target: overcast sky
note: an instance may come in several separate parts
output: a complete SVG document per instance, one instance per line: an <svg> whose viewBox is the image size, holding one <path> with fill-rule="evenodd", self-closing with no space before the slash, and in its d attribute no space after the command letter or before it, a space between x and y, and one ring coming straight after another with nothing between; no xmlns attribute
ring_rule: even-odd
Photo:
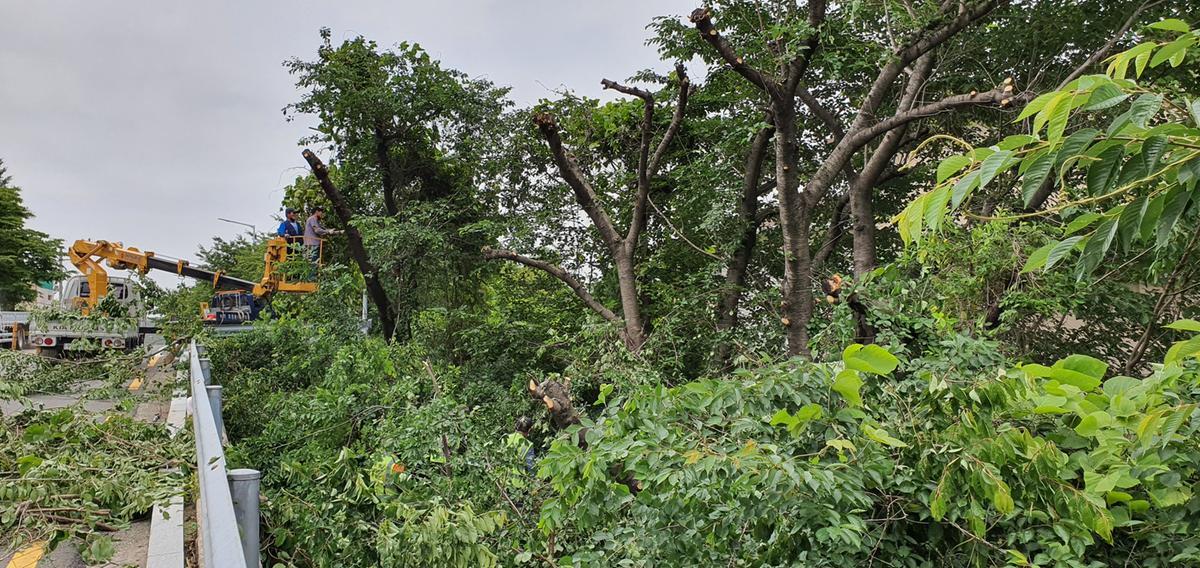
<svg viewBox="0 0 1200 568"><path fill-rule="evenodd" d="M297 143L309 122L286 123L281 108L299 97L293 81L280 64L289 57L314 58L322 25L332 29L335 40L363 35L386 47L402 41L417 42L447 66L511 87L517 104L530 104L563 86L598 97L600 77L624 78L645 67L669 69L645 43L650 33L644 28L655 15L684 15L699 4L696 0L478 0L344 2L211 0L207 2L0 0L0 156L35 216L30 225L69 243L78 238L114 240L166 255L193 259L197 247L215 236L231 237L247 229L216 220L219 216L252 224L261 232L275 226L283 187L305 170ZM157 280L170 285L177 280L172 276Z"/></svg>

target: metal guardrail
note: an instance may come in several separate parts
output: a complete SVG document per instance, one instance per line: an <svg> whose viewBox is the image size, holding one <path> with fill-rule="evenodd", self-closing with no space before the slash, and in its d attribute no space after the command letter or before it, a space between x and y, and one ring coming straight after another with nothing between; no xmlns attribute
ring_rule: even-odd
<svg viewBox="0 0 1200 568"><path fill-rule="evenodd" d="M202 357L203 349L192 340L188 350L190 357L190 384L193 424L200 495L197 514L202 562L206 568L259 568L259 483L261 475L258 471L247 469L227 471L223 448L224 428L221 412L221 386L212 385L208 360Z"/></svg>

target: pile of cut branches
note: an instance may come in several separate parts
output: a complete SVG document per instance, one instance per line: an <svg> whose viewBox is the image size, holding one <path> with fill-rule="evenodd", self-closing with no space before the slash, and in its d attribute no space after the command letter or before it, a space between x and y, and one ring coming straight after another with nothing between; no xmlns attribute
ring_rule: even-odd
<svg viewBox="0 0 1200 568"><path fill-rule="evenodd" d="M81 552L89 563L106 562L113 553L110 533L128 525L131 520L147 515L155 503L165 501L184 484L184 473L169 471L165 466L186 464L187 442L183 436L172 439L163 426L143 423L118 412L100 416L69 408L51 411L27 412L14 417L0 417L0 536L0 546L18 547L34 541L48 541L52 547L65 540L82 540Z"/></svg>

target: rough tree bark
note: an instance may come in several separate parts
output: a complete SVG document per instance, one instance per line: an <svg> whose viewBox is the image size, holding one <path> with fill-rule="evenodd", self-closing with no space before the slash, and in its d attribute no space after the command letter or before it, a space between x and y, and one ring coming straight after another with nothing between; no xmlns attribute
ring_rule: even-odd
<svg viewBox="0 0 1200 568"><path fill-rule="evenodd" d="M636 269L639 239L647 223L650 183L660 167L667 150L681 127L691 86L683 65L676 65L679 87L675 109L667 129L652 153L653 121L656 102L654 95L648 91L628 86L606 79L602 80L603 87L641 98L644 103L638 151L636 184L632 210L627 230L622 233L612 220L587 177L564 146L555 118L547 113L534 115L534 122L549 148L560 175L571 189L577 204L589 218L609 254L617 275L621 314L620 318L592 296L581 282L562 268L548 262L527 257L512 251L484 249L485 259L506 259L543 271L565 283L589 308L609 321L620 324L623 343L631 352L639 352L646 340L646 331L638 289Z"/></svg>
<svg viewBox="0 0 1200 568"><path fill-rule="evenodd" d="M875 119L893 86L905 68L1008 0L989 0L966 3L942 2L943 14L896 51L875 79L850 126L802 187L798 178L797 125L796 102L798 98L820 118L836 116L800 88L812 57L819 45L819 32L815 31L805 42L807 46L801 54L771 73L748 65L714 26L709 8L699 8L689 18L705 40L733 70L762 91L768 100L775 122L776 180L785 259L784 276L781 292L787 350L790 355L809 356L807 327L813 313L813 258L810 239L813 211L822 201L855 154L874 139L917 119L964 106L998 103L1004 106L1013 102L1012 86L1007 83L988 92L952 96L927 104L899 110L893 115L879 120ZM809 1L808 26L819 31L825 19L826 2Z"/></svg>
<svg viewBox="0 0 1200 568"><path fill-rule="evenodd" d="M335 213L344 226L350 251L364 278L368 292L380 315L382 334L386 341L391 341L395 330L395 323L393 310L385 289L379 279L377 269L369 260L361 235L351 222L353 217L350 209L340 192L330 179L327 167L312 151L305 149L302 154L325 194L332 204Z"/></svg>

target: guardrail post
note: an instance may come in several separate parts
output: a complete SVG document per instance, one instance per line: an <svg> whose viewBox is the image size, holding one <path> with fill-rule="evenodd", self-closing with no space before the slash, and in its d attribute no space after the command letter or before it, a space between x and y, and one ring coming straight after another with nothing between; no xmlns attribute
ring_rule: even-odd
<svg viewBox="0 0 1200 568"><path fill-rule="evenodd" d="M206 388L218 436L222 442L226 439L222 410L222 386L218 385L208 385Z"/></svg>
<svg viewBox="0 0 1200 568"><path fill-rule="evenodd" d="M259 499L261 472L251 469L236 469L228 472L229 482L236 520L242 536L242 546L247 568L259 568L260 522Z"/></svg>
<svg viewBox="0 0 1200 568"><path fill-rule="evenodd" d="M211 384L211 360L207 358L199 359L201 371L203 376L203 383L207 385Z"/></svg>

